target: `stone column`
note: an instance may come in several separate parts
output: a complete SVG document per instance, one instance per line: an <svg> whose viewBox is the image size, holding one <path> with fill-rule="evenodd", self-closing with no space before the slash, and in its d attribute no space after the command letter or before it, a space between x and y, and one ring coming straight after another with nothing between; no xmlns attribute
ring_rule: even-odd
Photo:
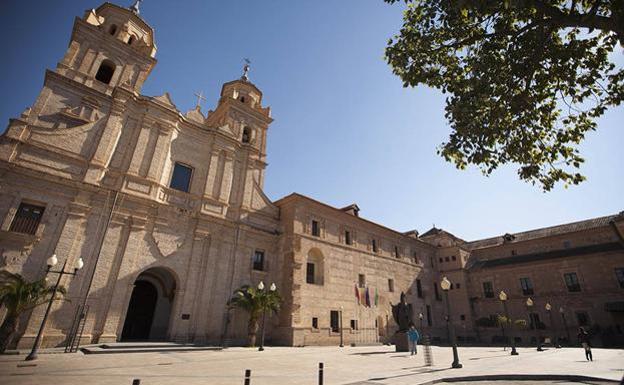
<svg viewBox="0 0 624 385"><path fill-rule="evenodd" d="M139 133L138 137L134 146L134 152L132 155L130 165L128 171L131 174L136 175L140 175L141 166L148 151L147 147L150 139L151 127L146 127L146 123L143 119L139 124Z"/></svg>
<svg viewBox="0 0 624 385"><path fill-rule="evenodd" d="M141 250L141 245L143 241L146 221L145 218L136 217L132 217L131 220L128 238L118 271L125 273L121 276L117 276L113 286L113 290L110 303L100 339L100 342L113 342L119 339L122 331L128 304L131 296L137 274L135 266L135 260L137 255Z"/></svg>
<svg viewBox="0 0 624 385"><path fill-rule="evenodd" d="M160 182L161 177L165 160L169 152L169 148L171 140L171 136L174 127L168 124L159 124L158 135L147 175L148 179L155 182Z"/></svg>
<svg viewBox="0 0 624 385"><path fill-rule="evenodd" d="M95 271L90 293L87 303L90 307L85 327L85 331L91 330L92 339L91 343L96 343L101 335L106 321L114 290L115 284L118 280L123 257L127 248L132 226L131 219L120 216L114 216L109 228L103 230L106 231L97 267Z"/></svg>
<svg viewBox="0 0 624 385"><path fill-rule="evenodd" d="M213 197L214 185L216 183L219 163L219 150L211 152L210 160L204 192L204 195L207 196Z"/></svg>
<svg viewBox="0 0 624 385"><path fill-rule="evenodd" d="M232 184L234 176L234 157L232 154L226 153L225 162L221 187L220 191L219 200L226 203L229 201L230 193L232 189Z"/></svg>
<svg viewBox="0 0 624 385"><path fill-rule="evenodd" d="M125 98L121 97L115 99L112 104L110 113L106 124L103 128L94 154L92 158L85 176L85 182L95 184L99 183L104 171L107 167L119 140L121 134L123 113L125 109L125 105L129 100Z"/></svg>

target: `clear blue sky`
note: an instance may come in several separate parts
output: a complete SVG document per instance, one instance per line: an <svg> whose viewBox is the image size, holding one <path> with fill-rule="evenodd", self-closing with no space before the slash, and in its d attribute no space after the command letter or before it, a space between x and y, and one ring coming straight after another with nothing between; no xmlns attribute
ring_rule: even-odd
<svg viewBox="0 0 624 385"><path fill-rule="evenodd" d="M588 160L582 169L589 181L565 190L561 186L548 194L517 179L514 167L505 167L486 179L478 170L458 171L436 154L436 147L447 138L449 128L443 116L444 96L428 88L404 89L383 59L385 43L401 27L401 5L386 5L382 0L264 1L144 0L140 15L155 28L159 62L142 89L145 95L160 95L167 90L183 113L194 106L194 93L201 90L208 97L207 108L215 106L222 83L239 77L243 56L253 60L250 78L264 93L264 104L271 106L275 122L270 126L265 192L274 200L295 191L340 208L355 201L361 208L361 216L401 231L416 229L423 232L434 224L469 240L616 213L624 209L624 108L613 109L600 119L598 131L589 134L581 149ZM0 1L0 48L4 54L0 64L0 119L5 124L33 102L42 85L45 68L53 68L66 51L74 17L101 4L97 1L71 0L40 1L6 0ZM624 58L620 47L616 57L621 66ZM131 1L125 0L120 5L128 6Z"/></svg>

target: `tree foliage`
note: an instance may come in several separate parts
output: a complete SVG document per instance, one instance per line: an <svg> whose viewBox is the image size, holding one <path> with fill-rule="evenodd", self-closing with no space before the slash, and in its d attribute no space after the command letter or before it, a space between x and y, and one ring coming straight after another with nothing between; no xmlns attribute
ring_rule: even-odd
<svg viewBox="0 0 624 385"><path fill-rule="evenodd" d="M19 274L11 273L5 270L0 270L0 306L6 308L6 314L0 329L0 353L4 352L10 340L11 335L16 331L18 318L23 313L49 301L54 289L52 286L48 286L45 278L32 282L28 282ZM57 288L57 294L64 295L67 291L62 287Z"/></svg>
<svg viewBox="0 0 624 385"><path fill-rule="evenodd" d="M558 182L577 185L586 178L578 171L584 160L577 147L589 131L596 130L596 120L608 108L620 104L624 95L624 70L610 58L618 44L624 44L624 1L618 0L403 0L407 5L400 33L388 42L385 58L406 87L422 84L439 89L447 94L445 114L452 130L448 140L438 148L438 153L461 169L474 164L487 176L502 164L516 163L519 177L548 191ZM395 3L401 0L384 0L388 3Z"/></svg>
<svg viewBox="0 0 624 385"><path fill-rule="evenodd" d="M248 330L248 345L252 347L255 346L256 336L258 329L258 322L264 311L272 312L276 312L280 309L281 297L277 291L267 290L260 290L254 287L248 285L244 285L235 291L233 297L229 300L228 305L232 308L239 308L249 313Z"/></svg>

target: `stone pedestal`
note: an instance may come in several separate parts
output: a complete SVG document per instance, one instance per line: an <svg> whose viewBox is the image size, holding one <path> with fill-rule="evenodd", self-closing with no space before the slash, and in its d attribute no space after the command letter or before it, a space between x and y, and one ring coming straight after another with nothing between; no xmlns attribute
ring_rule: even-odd
<svg viewBox="0 0 624 385"><path fill-rule="evenodd" d="M407 332L396 332L393 337L393 344L394 342L396 352L407 352L409 351L409 347L408 338Z"/></svg>

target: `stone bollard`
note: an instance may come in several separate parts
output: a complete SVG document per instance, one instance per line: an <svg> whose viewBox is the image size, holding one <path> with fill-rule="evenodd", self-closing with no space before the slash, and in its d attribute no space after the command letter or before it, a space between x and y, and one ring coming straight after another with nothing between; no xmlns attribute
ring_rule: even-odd
<svg viewBox="0 0 624 385"><path fill-rule="evenodd" d="M319 363L318 383L318 385L323 385L323 377L324 365L323 363Z"/></svg>
<svg viewBox="0 0 624 385"><path fill-rule="evenodd" d="M250 385L251 383L251 370L247 369L246 368L245 373L244 385Z"/></svg>

